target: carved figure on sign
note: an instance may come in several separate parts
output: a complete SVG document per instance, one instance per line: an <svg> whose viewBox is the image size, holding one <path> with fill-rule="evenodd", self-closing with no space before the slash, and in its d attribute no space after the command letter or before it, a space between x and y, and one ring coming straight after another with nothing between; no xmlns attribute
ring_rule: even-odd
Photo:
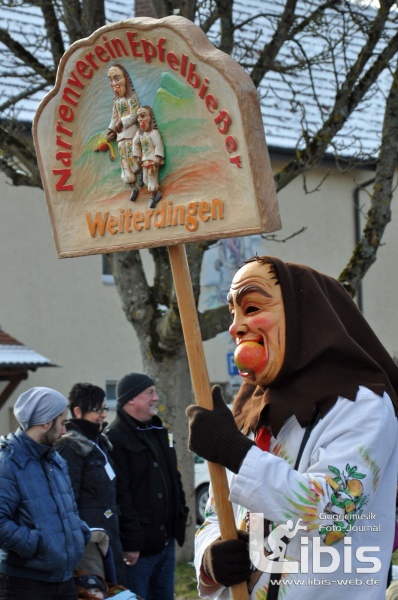
<svg viewBox="0 0 398 600"><path fill-rule="evenodd" d="M143 181L151 195L149 208L154 208L163 196L159 188L159 167L164 164L164 145L160 134L158 130L154 114L150 106L142 106L137 111L137 117L139 128L133 140L133 153L135 161L142 166L143 172Z"/></svg>
<svg viewBox="0 0 398 600"><path fill-rule="evenodd" d="M117 139L121 164L121 180L132 187L132 192L130 198L134 202L138 193L138 189L136 185L136 175L140 169L133 156L132 145L133 139L137 131L137 110L139 106L138 96L134 88L132 80L125 68L119 64L113 64L108 71L109 82L114 94L112 116L111 121L106 136L106 141L111 142Z"/></svg>

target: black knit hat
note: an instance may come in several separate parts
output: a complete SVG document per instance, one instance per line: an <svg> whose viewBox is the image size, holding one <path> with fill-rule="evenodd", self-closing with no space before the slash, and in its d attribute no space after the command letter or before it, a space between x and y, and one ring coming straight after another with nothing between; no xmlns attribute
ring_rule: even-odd
<svg viewBox="0 0 398 600"><path fill-rule="evenodd" d="M135 397L148 388L155 385L154 380L146 374L136 373L131 373L121 378L117 384L116 392L117 394L117 404L118 408L123 407L127 402Z"/></svg>
<svg viewBox="0 0 398 600"><path fill-rule="evenodd" d="M97 575L91 574L85 574L78 576L74 577L74 581L76 586L82 588L86 590L97 588L105 594L109 593L108 592L107 587L103 579Z"/></svg>

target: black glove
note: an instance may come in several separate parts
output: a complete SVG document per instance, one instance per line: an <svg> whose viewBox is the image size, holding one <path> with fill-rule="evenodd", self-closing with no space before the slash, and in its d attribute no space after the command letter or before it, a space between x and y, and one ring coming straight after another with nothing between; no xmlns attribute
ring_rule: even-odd
<svg viewBox="0 0 398 600"><path fill-rule="evenodd" d="M202 558L202 568L205 574L218 584L228 587L248 580L251 574L251 563L249 555L248 542L248 533L242 531L238 531L238 540L216 540L207 547Z"/></svg>
<svg viewBox="0 0 398 600"><path fill-rule="evenodd" d="M189 436L188 445L190 450L208 461L222 465L237 474L243 461L251 446L256 445L238 430L231 412L223 400L220 386L213 386L212 391L214 410L209 410L193 404L186 409L186 414L189 419Z"/></svg>

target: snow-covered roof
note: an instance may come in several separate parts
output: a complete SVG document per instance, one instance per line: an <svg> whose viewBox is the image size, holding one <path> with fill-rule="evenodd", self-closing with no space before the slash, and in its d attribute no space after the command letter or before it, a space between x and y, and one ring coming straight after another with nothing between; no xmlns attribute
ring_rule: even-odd
<svg viewBox="0 0 398 600"><path fill-rule="evenodd" d="M311 133L315 133L334 101L336 86L340 84L362 45L364 38L362 31L366 26L366 17L375 15L375 9L363 7L355 20L341 2L341 10L329 10L325 13L328 26L325 32L317 25L284 44L278 58L282 69L268 72L258 89L268 147L284 150L294 150L304 128ZM386 70L368 93L364 104L351 115L341 132L335 137L335 144L343 156L361 152L375 156L380 142L385 100L391 81L391 74ZM275 29L277 20L286 5L286 0L234 0L234 24L245 23L244 28L235 30L236 39L240 42L233 56L250 71L265 43L270 41ZM4 28L29 51L36 54L41 61L48 64L50 59L49 40L44 37L38 41L33 36L39 26L45 32L39 7L22 5L22 0L13 0L12 7L0 6L0 18ZM9 50L0 43L0 50L3 56L0 83L0 104L4 105L7 97L13 96L27 84L18 77L28 72L24 65L16 63ZM12 114L20 120L31 122L40 101L50 88L37 89L43 82L42 78L32 72L28 76L33 95L18 102ZM133 2L121 2L117 0L105 0L107 23L133 17ZM316 60L338 40L343 29L349 42L347 54L343 55L337 43L334 49L334 64L329 58L317 66ZM320 5L319 0L299 0L296 10L303 19ZM376 60L379 51L396 31L396 24L392 23L384 30L384 38L371 60ZM304 59L304 55L313 57L314 63L310 69L304 67L299 73L288 68ZM219 41L218 23L208 33L209 39L217 46ZM205 9L207 3L203 3L198 19L206 18ZM11 109L5 109L2 114L3 118L10 116Z"/></svg>
<svg viewBox="0 0 398 600"><path fill-rule="evenodd" d="M43 16L39 6L30 5L23 0L15 0L7 5L0 3L0 27L6 30L8 34L45 65L52 66L50 47L50 42L45 34ZM29 70L21 62L16 60L13 54L5 45L0 42L1 65L0 70L0 107L4 104L7 98L14 97L21 91L26 89L27 81L20 78L29 72L29 85L33 92L29 97L21 100L12 111L12 116L23 122L32 122L39 103L52 87L50 86L43 88L43 78ZM124 2L119 0L105 0L105 15L107 23L114 22L134 17L133 0ZM60 26L66 49L69 43L64 24L60 21ZM6 109L2 112L1 117L6 118L10 116L10 110ZM38 38L38 31L44 34Z"/></svg>
<svg viewBox="0 0 398 600"><path fill-rule="evenodd" d="M277 58L282 70L268 72L259 86L259 96L267 142L268 146L289 150L295 149L303 128L311 135L316 133L334 102L337 85L341 85L349 68L357 58L365 38L362 32L366 30L368 19L374 19L376 11L371 2L364 2L360 8L354 0L351 6L357 11L355 20L343 3L336 2L340 10L326 9L322 21L327 23L326 29L319 22L292 39L284 43ZM376 155L380 142L385 99L391 84L391 74L386 70L366 96L363 105L353 113L335 139L334 144L343 157L359 153ZM235 53L234 58L240 62L254 64L265 43L272 39L278 19L285 8L286 0L238 0L234 3L235 11L235 21L248 23L242 30L236 29L236 38L241 38L239 54ZM320 5L320 1L298 0L295 13L305 20ZM396 32L396 24L391 23L384 31L384 40L376 49L370 63L376 59L381 49ZM299 63L304 64L309 57L313 62L310 68L289 71L289 67ZM344 33L347 46L344 53L339 41ZM254 12L262 13L255 21L249 21ZM241 48L247 48L247 54L242 53Z"/></svg>
<svg viewBox="0 0 398 600"><path fill-rule="evenodd" d="M0 329L0 368L11 368L22 367L28 369L35 369L36 367L55 366L49 359L27 346L17 340L5 332Z"/></svg>

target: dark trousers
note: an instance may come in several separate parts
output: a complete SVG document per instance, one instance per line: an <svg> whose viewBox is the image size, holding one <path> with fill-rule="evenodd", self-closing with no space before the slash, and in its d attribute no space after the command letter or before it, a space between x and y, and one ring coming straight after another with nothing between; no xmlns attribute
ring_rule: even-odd
<svg viewBox="0 0 398 600"><path fill-rule="evenodd" d="M29 579L17 578L0 574L0 600L77 600L77 593L73 578L63 582L46 582Z"/></svg>
<svg viewBox="0 0 398 600"><path fill-rule="evenodd" d="M175 561L175 540L171 539L168 544L161 552L155 555L140 557L135 565L126 567L128 589L146 600L174 600L174 583Z"/></svg>

